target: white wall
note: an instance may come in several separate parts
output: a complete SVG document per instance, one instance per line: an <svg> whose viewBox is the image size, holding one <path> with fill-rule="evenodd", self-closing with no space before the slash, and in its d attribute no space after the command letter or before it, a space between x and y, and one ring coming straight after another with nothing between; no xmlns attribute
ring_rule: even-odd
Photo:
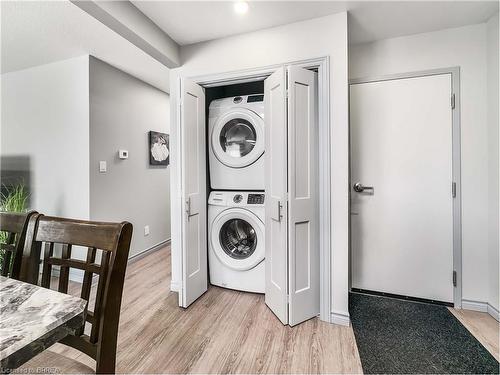
<svg viewBox="0 0 500 375"><path fill-rule="evenodd" d="M90 219L101 221L130 221L134 227L130 252L131 257L170 239L170 167L150 166L148 136L150 130L169 133L170 116L169 109L169 95L91 56L90 61ZM125 160L118 159L118 149L125 149L129 151L129 158ZM107 162L107 173L99 173L100 160ZM147 224L150 228L150 235L144 236L144 228Z"/></svg>
<svg viewBox="0 0 500 375"><path fill-rule="evenodd" d="M461 94L462 190L462 229L463 299L486 302L489 298L489 288L488 265L489 259L488 244L489 170L488 161L489 129L487 119L486 33L486 24L480 24L428 33L390 39L349 47L349 78L366 77L447 67L460 66Z"/></svg>
<svg viewBox="0 0 500 375"><path fill-rule="evenodd" d="M182 47L181 52L182 67L171 71L171 82L176 82L179 76L188 77L255 68L313 58L330 56L330 115L332 132L331 136L332 188L331 196L332 221L331 225L332 241L332 312L343 315L348 315L348 107L347 84L347 13L341 13L324 17L193 45ZM176 246L179 242L179 196L175 189L176 169L172 173L172 210L174 217L172 231L173 248L172 253L172 276L173 284L178 283L180 275L180 249ZM172 124L177 123L175 96L175 85L172 85ZM174 125L172 129L172 137L176 130Z"/></svg>
<svg viewBox="0 0 500 375"><path fill-rule="evenodd" d="M489 139L488 150L489 183L488 181L489 193L488 195L490 203L488 207L489 225L489 233L488 237L489 251L489 290L490 292L488 302L497 310L499 310L499 234L499 16L497 12L496 16L492 17L487 23L487 60L488 118Z"/></svg>
<svg viewBox="0 0 500 375"><path fill-rule="evenodd" d="M31 207L45 214L84 219L89 219L89 104L88 100L89 90L89 56L84 56L1 75L1 156L29 155L32 169L31 181L32 201Z"/></svg>

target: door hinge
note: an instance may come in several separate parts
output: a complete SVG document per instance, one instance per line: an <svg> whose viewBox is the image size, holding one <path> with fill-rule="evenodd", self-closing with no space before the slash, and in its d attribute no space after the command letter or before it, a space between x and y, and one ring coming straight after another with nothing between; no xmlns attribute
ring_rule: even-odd
<svg viewBox="0 0 500 375"><path fill-rule="evenodd" d="M456 198L456 182L452 182L452 197L455 198Z"/></svg>
<svg viewBox="0 0 500 375"><path fill-rule="evenodd" d="M455 94L452 94L451 97L451 108L454 109L455 109Z"/></svg>
<svg viewBox="0 0 500 375"><path fill-rule="evenodd" d="M290 302L290 295L287 295L286 298L287 303L289 304Z"/></svg>
<svg viewBox="0 0 500 375"><path fill-rule="evenodd" d="M456 287L457 285L457 275L456 271L453 271L453 286Z"/></svg>

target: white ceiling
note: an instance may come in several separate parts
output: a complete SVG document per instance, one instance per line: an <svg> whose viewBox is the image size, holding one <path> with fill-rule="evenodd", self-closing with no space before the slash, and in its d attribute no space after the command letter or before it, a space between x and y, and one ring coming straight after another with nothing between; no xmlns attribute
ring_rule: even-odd
<svg viewBox="0 0 500 375"><path fill-rule="evenodd" d="M407 35L484 22L498 9L498 1L290 1L250 1L248 12L242 16L233 12L233 1L154 1L132 0L132 3L169 35L173 39L181 45L185 45L314 18L347 10L349 14L349 35L350 43L359 43L399 36Z"/></svg>
<svg viewBox="0 0 500 375"><path fill-rule="evenodd" d="M239 16L233 12L233 2L206 2L132 1L135 5L176 41L181 44L189 44L317 17L349 9L350 41L356 43L483 22L498 10L498 1L448 2L381 2L377 1L357 2L320 2L292 1L270 2L251 2L247 15ZM90 54L164 91L169 92L169 69L69 1L53 1L13 2L0 0L1 12L1 73L23 69L73 57Z"/></svg>
<svg viewBox="0 0 500 375"><path fill-rule="evenodd" d="M14 2L1 1L1 73L18 70L84 55L90 54L164 91L169 91L169 69L159 62L70 2L64 1Z"/></svg>

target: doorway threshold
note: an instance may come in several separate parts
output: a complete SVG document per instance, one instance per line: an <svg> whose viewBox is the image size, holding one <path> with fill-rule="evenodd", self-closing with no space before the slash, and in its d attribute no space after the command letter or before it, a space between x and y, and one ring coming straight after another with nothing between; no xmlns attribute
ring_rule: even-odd
<svg viewBox="0 0 500 375"><path fill-rule="evenodd" d="M395 294L383 292L367 290L363 289L353 288L352 287L351 292L352 293L371 295L384 297L396 299L422 303L438 305L450 307L454 307L453 302L447 302L409 296Z"/></svg>

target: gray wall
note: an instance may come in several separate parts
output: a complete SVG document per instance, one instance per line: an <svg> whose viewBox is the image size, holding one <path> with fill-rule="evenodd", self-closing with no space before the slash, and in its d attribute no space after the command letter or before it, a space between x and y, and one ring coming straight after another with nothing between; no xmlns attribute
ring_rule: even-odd
<svg viewBox="0 0 500 375"><path fill-rule="evenodd" d="M91 56L90 61L90 217L94 220L116 221L126 220L131 222L134 227L130 256L138 254L170 238L170 167L149 167L148 146L148 134L149 130L170 133L169 95ZM118 149L127 149L130 157L124 161L118 158ZM107 161L107 173L99 173L99 161ZM144 236L144 228L148 224L150 228L150 235Z"/></svg>

